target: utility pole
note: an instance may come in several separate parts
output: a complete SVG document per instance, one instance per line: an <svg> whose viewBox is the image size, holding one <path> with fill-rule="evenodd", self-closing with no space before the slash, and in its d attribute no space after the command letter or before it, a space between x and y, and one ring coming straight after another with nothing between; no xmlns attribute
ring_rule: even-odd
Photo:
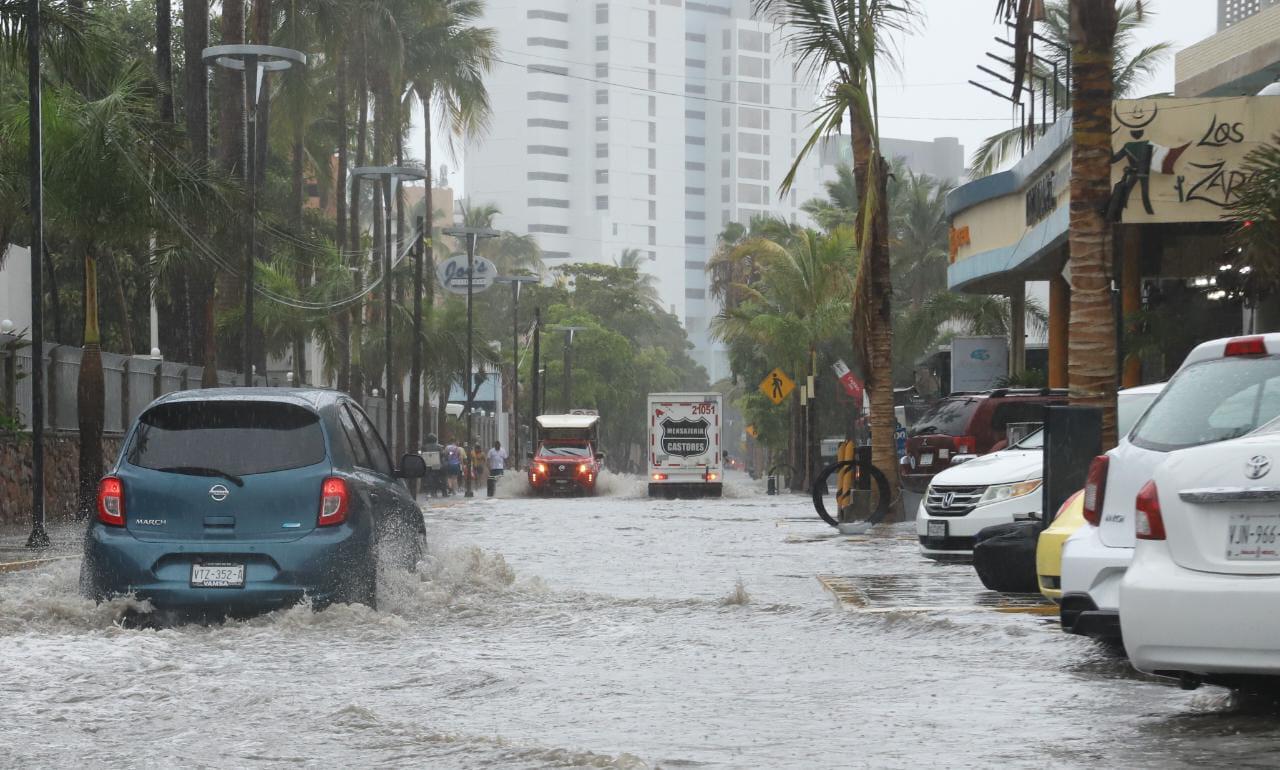
<svg viewBox="0 0 1280 770"><path fill-rule="evenodd" d="M511 446L512 470L518 470L520 453L519 420L519 368L520 352L518 326L519 322L519 298L521 285L527 283L536 283L540 280L534 275L519 275L517 276L500 276L495 281L499 283L509 283L512 287L512 332L513 336L512 357L512 395Z"/></svg>
<svg viewBox="0 0 1280 770"><path fill-rule="evenodd" d="M418 235L414 259L414 280L412 317L413 335L411 350L410 379L410 399L408 411L408 452L417 452L420 447L421 427L422 353L422 340L424 277L424 264L426 237L425 220L420 216L417 220Z"/></svg>
<svg viewBox="0 0 1280 770"><path fill-rule="evenodd" d="M43 250L44 246L42 169L43 136L42 129L40 43L41 35L40 0L28 0L27 39L28 55L30 200L32 224L30 244L31 318L31 356L32 506L32 530L26 545L30 548L45 548L52 545L45 527L44 490L44 421L45 415L43 347Z"/></svg>
<svg viewBox="0 0 1280 770"><path fill-rule="evenodd" d="M588 327L576 326L556 326L547 327L551 330L566 332L566 341L564 353L564 367L562 387L563 409L564 414L570 413L572 406L572 348L575 332L584 331Z"/></svg>
<svg viewBox="0 0 1280 770"><path fill-rule="evenodd" d="M538 444L538 428L537 417L543 414L539 398L540 393L541 369L540 341L541 331L541 312L540 307L535 307L535 317L533 331L533 355L531 367L532 390L531 399L531 431L530 435L531 447L535 452Z"/></svg>

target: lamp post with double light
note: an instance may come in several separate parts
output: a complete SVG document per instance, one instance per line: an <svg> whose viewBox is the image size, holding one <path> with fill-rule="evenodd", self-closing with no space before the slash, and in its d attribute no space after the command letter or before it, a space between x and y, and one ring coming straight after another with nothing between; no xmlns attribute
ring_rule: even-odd
<svg viewBox="0 0 1280 770"><path fill-rule="evenodd" d="M258 133L256 129L258 107L267 73L289 70L294 64L306 67L307 55L296 50L274 46L231 44L206 47L202 52L202 60L206 64L244 73L244 131L247 138L244 147L244 163L248 210L247 237L244 271L243 349L242 370L246 387L253 384L254 286L257 257L256 230L257 204L257 149L255 144Z"/></svg>

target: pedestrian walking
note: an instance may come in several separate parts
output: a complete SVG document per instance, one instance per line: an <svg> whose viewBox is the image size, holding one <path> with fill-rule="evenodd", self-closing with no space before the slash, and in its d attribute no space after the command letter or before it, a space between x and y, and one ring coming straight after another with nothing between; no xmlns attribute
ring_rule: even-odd
<svg viewBox="0 0 1280 770"><path fill-rule="evenodd" d="M478 441L473 441L471 445L470 454L472 477L473 484L477 485L485 469L486 457Z"/></svg>
<svg viewBox="0 0 1280 770"><path fill-rule="evenodd" d="M456 493L461 479L462 467L462 454L461 450L455 442L451 441L445 448L445 463L448 482L448 490L450 494Z"/></svg>
<svg viewBox="0 0 1280 770"><path fill-rule="evenodd" d="M507 451L502 448L500 441L495 441L492 448L487 453L489 476L502 476L504 473L505 465L508 455Z"/></svg>

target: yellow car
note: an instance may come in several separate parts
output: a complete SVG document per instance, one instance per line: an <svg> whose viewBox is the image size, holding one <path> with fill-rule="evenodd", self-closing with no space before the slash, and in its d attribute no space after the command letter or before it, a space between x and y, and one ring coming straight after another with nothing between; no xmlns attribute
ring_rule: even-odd
<svg viewBox="0 0 1280 770"><path fill-rule="evenodd" d="M1079 490L1067 499L1057 513L1050 526L1040 534L1037 545L1036 562L1038 581L1041 593L1047 598L1057 602L1061 600L1061 569L1063 545L1070 536L1086 523L1083 514L1083 490Z"/></svg>

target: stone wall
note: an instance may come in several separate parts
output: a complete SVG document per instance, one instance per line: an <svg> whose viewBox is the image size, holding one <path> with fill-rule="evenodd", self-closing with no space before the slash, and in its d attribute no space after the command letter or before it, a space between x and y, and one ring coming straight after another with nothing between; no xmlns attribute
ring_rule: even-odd
<svg viewBox="0 0 1280 770"><path fill-rule="evenodd" d="M24 523L30 521L31 505L31 440L28 434L0 437L0 526ZM45 454L46 516L49 521L74 519L78 476L79 438L74 434L55 434L45 436ZM103 439L104 465L110 466L119 453L122 437L109 435Z"/></svg>

